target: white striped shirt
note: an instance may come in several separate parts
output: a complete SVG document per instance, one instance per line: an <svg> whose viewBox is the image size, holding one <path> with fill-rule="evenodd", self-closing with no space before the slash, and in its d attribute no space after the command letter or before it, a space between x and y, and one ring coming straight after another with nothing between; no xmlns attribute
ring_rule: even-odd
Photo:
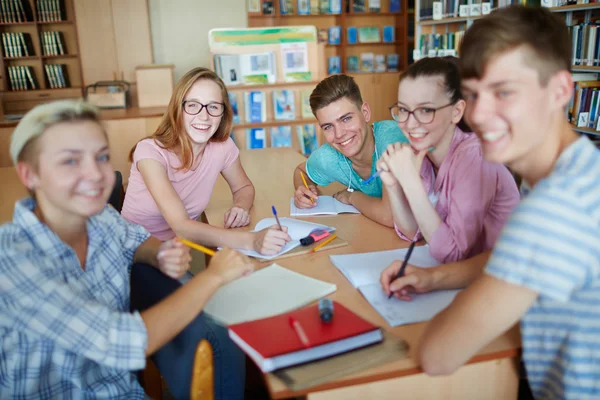
<svg viewBox="0 0 600 400"><path fill-rule="evenodd" d="M539 297L521 320L524 360L531 389L536 399L600 399L600 153L587 137L582 137L563 151L548 177L539 182L515 210L504 228L486 268L486 273L511 283L524 286L539 293Z"/></svg>

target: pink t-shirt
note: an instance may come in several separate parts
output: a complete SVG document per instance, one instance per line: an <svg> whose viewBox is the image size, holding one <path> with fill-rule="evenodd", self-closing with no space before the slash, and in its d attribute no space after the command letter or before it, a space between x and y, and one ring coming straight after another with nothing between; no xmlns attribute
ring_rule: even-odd
<svg viewBox="0 0 600 400"><path fill-rule="evenodd" d="M435 176L433 165L426 156L421 171L421 178L427 193L442 221L441 225L434 233L429 243L431 255L442 264L465 259L492 248L512 210L519 203L519 194L515 181L507 168L501 164L491 163L484 160L481 145L476 135L463 132L457 126L447 155ZM422 238L420 231L411 239L402 234L396 226L397 233L405 240L413 240Z"/></svg>
<svg viewBox="0 0 600 400"><path fill-rule="evenodd" d="M175 237L174 233L163 216L145 184L142 176L137 167L139 161L145 159L155 160L162 164L172 185L182 201L190 219L196 220L204 210L208 203L215 183L219 174L234 164L239 155L239 150L231 138L223 142L208 142L199 164L193 170L174 170L182 164L176 154L160 147L153 139L144 139L137 144L133 157L127 190L121 214L126 220L143 226L154 236L163 241Z"/></svg>

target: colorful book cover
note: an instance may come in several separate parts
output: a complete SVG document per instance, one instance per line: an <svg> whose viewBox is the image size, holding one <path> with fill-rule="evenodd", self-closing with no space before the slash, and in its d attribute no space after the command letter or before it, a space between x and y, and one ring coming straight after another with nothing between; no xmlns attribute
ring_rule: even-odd
<svg viewBox="0 0 600 400"><path fill-rule="evenodd" d="M235 124L239 124L240 122L239 111L237 97L236 93L228 92L228 96L229 100L232 109L233 119L233 123Z"/></svg>
<svg viewBox="0 0 600 400"><path fill-rule="evenodd" d="M347 66L348 72L358 72L359 70L359 61L358 56L348 56L347 61Z"/></svg>
<svg viewBox="0 0 600 400"><path fill-rule="evenodd" d="M341 64L340 57L338 56L332 56L328 58L328 74L331 75L337 74L341 73Z"/></svg>
<svg viewBox="0 0 600 400"><path fill-rule="evenodd" d="M390 71L398 71L399 59L399 55L397 54L392 53L387 55L387 70Z"/></svg>
<svg viewBox="0 0 600 400"><path fill-rule="evenodd" d="M385 55L381 54L377 54L376 56L375 54L375 67L374 65L375 72L385 72L387 68L386 66L386 62Z"/></svg>
<svg viewBox="0 0 600 400"><path fill-rule="evenodd" d="M310 105L310 96L312 92L312 90L310 89L306 89L301 92L301 100L302 106L301 110L302 118L313 118L313 114Z"/></svg>
<svg viewBox="0 0 600 400"><path fill-rule="evenodd" d="M394 43L395 41L395 30L394 26L384 26L383 29L383 42L388 43Z"/></svg>
<svg viewBox="0 0 600 400"><path fill-rule="evenodd" d="M329 28L328 43L332 45L339 45L341 42L341 27L339 26L333 26Z"/></svg>
<svg viewBox="0 0 600 400"><path fill-rule="evenodd" d="M353 0L353 12L357 13L361 13L365 12L365 4L366 0Z"/></svg>
<svg viewBox="0 0 600 400"><path fill-rule="evenodd" d="M307 156L309 155L318 148L318 144L316 134L316 130L315 125L311 124L305 125L298 125L296 128L301 150L303 154Z"/></svg>
<svg viewBox="0 0 600 400"><path fill-rule="evenodd" d="M315 15L321 14L320 13L320 0L310 0L310 14Z"/></svg>
<svg viewBox="0 0 600 400"><path fill-rule="evenodd" d="M329 37L328 29L319 29L317 33L318 43L328 43Z"/></svg>
<svg viewBox="0 0 600 400"><path fill-rule="evenodd" d="M369 11L377 13L381 11L381 0L368 0L369 7Z"/></svg>
<svg viewBox="0 0 600 400"><path fill-rule="evenodd" d="M292 126L279 126L271 128L271 147L275 148L280 147L292 147Z"/></svg>
<svg viewBox="0 0 600 400"><path fill-rule="evenodd" d="M401 10L401 5L400 0L390 0L389 5L389 12L400 12Z"/></svg>
<svg viewBox="0 0 600 400"><path fill-rule="evenodd" d="M244 92L245 100L245 114L247 122L262 122L266 120L265 94L261 91L251 92Z"/></svg>
<svg viewBox="0 0 600 400"><path fill-rule="evenodd" d="M320 0L319 7L320 10L319 10L321 14L328 14L329 12L329 0Z"/></svg>
<svg viewBox="0 0 600 400"><path fill-rule="evenodd" d="M264 128L251 128L246 130L246 141L247 149L258 149L266 147L266 136Z"/></svg>
<svg viewBox="0 0 600 400"><path fill-rule="evenodd" d="M356 27L348 27L347 30L347 43L350 44L356 44L358 39L357 40L358 36L357 29Z"/></svg>
<svg viewBox="0 0 600 400"><path fill-rule="evenodd" d="M342 1L340 0L329 0L329 13L334 14L341 14L342 10Z"/></svg>
<svg viewBox="0 0 600 400"><path fill-rule="evenodd" d="M295 105L294 92L290 90L274 90L272 93L273 97L274 117L277 120L295 120Z"/></svg>
<svg viewBox="0 0 600 400"><path fill-rule="evenodd" d="M301 15L309 15L310 13L310 1L308 0L298 0L298 14Z"/></svg>
<svg viewBox="0 0 600 400"><path fill-rule="evenodd" d="M360 70L364 72L373 72L374 70L374 53L361 53L361 66Z"/></svg>
<svg viewBox="0 0 600 400"><path fill-rule="evenodd" d="M380 31L378 27L358 27L358 41L361 43L377 43L381 41Z"/></svg>

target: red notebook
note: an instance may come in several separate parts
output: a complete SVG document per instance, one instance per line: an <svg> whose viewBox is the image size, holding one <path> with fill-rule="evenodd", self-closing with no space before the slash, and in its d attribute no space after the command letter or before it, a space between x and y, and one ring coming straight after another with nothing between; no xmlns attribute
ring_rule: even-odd
<svg viewBox="0 0 600 400"><path fill-rule="evenodd" d="M331 356L383 341L381 329L361 318L337 302L334 302L334 316L329 323L322 322L319 316L318 304L276 316L229 326L229 334L232 340L260 367L263 372L268 372L285 367ZM290 323L290 316L299 323L307 338L310 346L305 347L295 329Z"/></svg>

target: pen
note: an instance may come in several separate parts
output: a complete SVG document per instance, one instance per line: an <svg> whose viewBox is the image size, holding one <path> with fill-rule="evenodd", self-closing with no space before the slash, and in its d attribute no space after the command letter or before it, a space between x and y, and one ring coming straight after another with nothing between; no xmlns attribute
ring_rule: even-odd
<svg viewBox="0 0 600 400"><path fill-rule="evenodd" d="M307 182L302 171L300 171L301 173L301 177L305 187L310 190L308 186ZM311 197L309 197L309 198L314 205L314 199Z"/></svg>
<svg viewBox="0 0 600 400"><path fill-rule="evenodd" d="M215 255L215 251L203 246L192 242L181 238L177 238L177 240L181 242L183 244L191 248L202 252L208 255L213 256Z"/></svg>
<svg viewBox="0 0 600 400"><path fill-rule="evenodd" d="M328 239L323 242L312 249L309 253L313 253L317 251L324 246L331 242L337 238L337 234L334 234Z"/></svg>
<svg viewBox="0 0 600 400"><path fill-rule="evenodd" d="M378 171L376 172L366 180L361 183L361 185L365 185L370 183L373 180L381 175L382 171Z"/></svg>
<svg viewBox="0 0 600 400"><path fill-rule="evenodd" d="M309 348L310 347L310 343L307 336L305 332L300 324L294 317L290 316L289 318L289 322L290 324L293 328L297 336L302 343L305 348Z"/></svg>
<svg viewBox="0 0 600 400"><path fill-rule="evenodd" d="M283 231L279 220L277 214L275 207L276 206L272 206L272 211L274 215L276 220L279 227L279 230Z"/></svg>
<svg viewBox="0 0 600 400"><path fill-rule="evenodd" d="M412 252L415 246L416 242L417 241L413 241L410 246L406 255L399 271L395 279L397 279L403 276L404 275L404 271L405 269ZM390 295L389 293L388 300L389 298L390 300L393 295L393 293L390 289Z"/></svg>

